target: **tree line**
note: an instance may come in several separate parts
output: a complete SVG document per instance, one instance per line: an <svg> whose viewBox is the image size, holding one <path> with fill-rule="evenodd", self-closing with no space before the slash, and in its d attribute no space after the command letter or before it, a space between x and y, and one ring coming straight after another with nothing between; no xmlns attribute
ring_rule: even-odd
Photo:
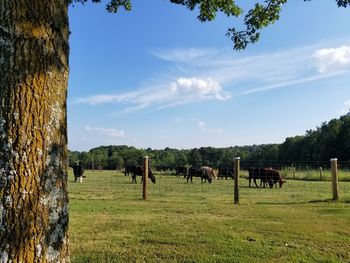
<svg viewBox="0 0 350 263"><path fill-rule="evenodd" d="M138 165L142 164L143 156L149 156L151 162L151 166L157 169L174 169L179 166L191 165L195 166L208 165L216 168L221 167L228 167L232 166L233 158L239 156L242 160L253 163L267 163L272 161L280 163L289 162L328 162L330 158L336 157L342 161L350 162L350 113L322 124L314 130L307 130L305 135L290 137L286 138L284 142L280 144L267 144L244 146L235 146L223 148L207 147L203 147L191 149L180 149L167 148L160 150L150 148L144 149L139 149L132 146L121 145L117 146L113 145L94 148L87 152L69 151L69 164L72 165L78 160L86 169L122 169L126 166L131 165Z"/></svg>

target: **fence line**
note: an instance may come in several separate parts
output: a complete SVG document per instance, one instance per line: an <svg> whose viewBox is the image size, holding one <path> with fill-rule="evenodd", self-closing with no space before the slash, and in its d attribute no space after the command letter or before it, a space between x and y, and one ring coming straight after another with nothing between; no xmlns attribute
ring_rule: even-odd
<svg viewBox="0 0 350 263"><path fill-rule="evenodd" d="M346 202L350 202L350 170L340 162L336 163L338 179L337 194L333 195L332 176L331 164L327 168L322 168L322 173L318 166L320 162L312 163L306 163L303 170L301 166L285 167L279 170L283 177L288 182L281 188L267 189L256 188L255 185L249 188L248 183L248 173L245 165L256 167L260 166L262 162L255 163L240 160L240 165L239 178L237 182L240 196L235 197L235 180L229 179L222 179L215 181L211 184L201 184L199 178L194 178L193 184L187 183L183 176L179 177L175 176L175 173L155 173L157 180L155 184L148 182L147 187L147 197L150 196L150 200L160 200L166 196L173 196L175 201L183 194L193 195L201 201L206 202L207 198L222 199L236 203L266 203L273 202L277 203L290 202L299 202L338 199ZM91 198L93 191L96 187L105 189L106 195L110 195L113 198L134 198L139 199L143 188L139 180L137 184L131 184L131 178L124 176L123 171L95 171L87 170L85 174L87 177L82 184L74 184L70 178L70 187L77 188L83 188L86 193L82 192L82 198ZM190 198L184 199L190 203Z"/></svg>

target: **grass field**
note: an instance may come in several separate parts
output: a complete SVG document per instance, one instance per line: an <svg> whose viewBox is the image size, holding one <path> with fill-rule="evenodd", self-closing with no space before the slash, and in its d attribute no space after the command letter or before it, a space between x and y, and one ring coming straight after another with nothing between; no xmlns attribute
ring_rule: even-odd
<svg viewBox="0 0 350 263"><path fill-rule="evenodd" d="M218 180L211 184L201 184L199 178L194 178L193 184L186 184L184 179L164 174L156 174L157 184L149 184L149 201L142 201L142 184L131 184L131 178L114 171L86 171L86 178L82 184L74 183L71 174L69 180L70 212L70 246L72 262L240 262L350 262L350 182L340 182L340 196L342 201L336 203L329 201L332 195L330 182L289 180L283 188L266 189L248 188L248 182L243 177L240 181L240 205L233 205L233 180Z"/></svg>
<svg viewBox="0 0 350 263"><path fill-rule="evenodd" d="M314 168L306 169L297 169L293 170L292 168L285 168L280 171L283 178L299 180L316 181L331 181L332 179L331 169L322 169L322 171L319 170L321 169L312 169ZM339 181L350 182L350 171L348 170L338 170L338 177Z"/></svg>

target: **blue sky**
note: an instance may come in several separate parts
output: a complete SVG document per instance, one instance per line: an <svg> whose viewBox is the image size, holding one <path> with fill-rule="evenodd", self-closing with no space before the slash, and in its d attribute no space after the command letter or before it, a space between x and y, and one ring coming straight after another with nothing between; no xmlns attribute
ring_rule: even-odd
<svg viewBox="0 0 350 263"><path fill-rule="evenodd" d="M132 12L123 11L116 15L107 13L103 4L76 5L69 10L70 22L70 71L68 101L68 123L69 149L83 151L102 145L126 145L144 148L162 149L166 147L185 149L205 146L222 147L283 142L286 137L304 134L306 130L314 129L322 123L346 113L350 106L350 9L337 8L334 0L310 1L292 0L284 7L279 21L262 32L261 40L243 51L233 51L231 42L225 35L227 28L240 24L240 20L219 15L214 22L201 23L196 19L197 13L163 0L134 0ZM249 8L248 1L241 1L245 10Z"/></svg>

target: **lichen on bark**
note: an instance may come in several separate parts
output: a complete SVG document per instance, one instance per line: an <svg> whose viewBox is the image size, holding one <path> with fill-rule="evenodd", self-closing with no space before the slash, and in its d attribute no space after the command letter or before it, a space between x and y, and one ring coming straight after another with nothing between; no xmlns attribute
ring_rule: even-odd
<svg viewBox="0 0 350 263"><path fill-rule="evenodd" d="M67 132L66 105L68 74L68 2L61 0L48 1L34 0L1 0L0 6L0 160L0 262L69 262L68 241L68 205L67 182Z"/></svg>

